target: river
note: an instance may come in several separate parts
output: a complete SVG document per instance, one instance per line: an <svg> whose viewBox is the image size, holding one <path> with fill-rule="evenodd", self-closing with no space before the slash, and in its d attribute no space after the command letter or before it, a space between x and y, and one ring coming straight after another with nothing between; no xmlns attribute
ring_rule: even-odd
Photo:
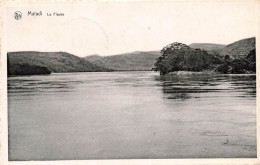
<svg viewBox="0 0 260 165"><path fill-rule="evenodd" d="M157 73L148 71L130 72L118 72L56 73L49 75L8 77L8 114L9 160L48 160L93 159L123 159L172 158L256 158L256 75L203 75L161 76Z"/></svg>

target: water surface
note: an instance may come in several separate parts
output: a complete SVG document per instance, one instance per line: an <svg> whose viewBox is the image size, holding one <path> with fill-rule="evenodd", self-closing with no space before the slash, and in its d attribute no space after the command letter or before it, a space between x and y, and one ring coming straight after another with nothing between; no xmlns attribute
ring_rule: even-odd
<svg viewBox="0 0 260 165"><path fill-rule="evenodd" d="M151 158L231 158L256 157L256 75L239 75L177 76L161 76L154 72L105 72L103 73L63 73L44 76L32 76L10 77L8 79L9 160L46 160L69 159L125 159L134 158L138 159Z"/></svg>

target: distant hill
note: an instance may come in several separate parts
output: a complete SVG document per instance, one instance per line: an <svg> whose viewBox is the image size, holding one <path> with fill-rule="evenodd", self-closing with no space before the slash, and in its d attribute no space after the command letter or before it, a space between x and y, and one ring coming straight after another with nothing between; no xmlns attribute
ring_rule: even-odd
<svg viewBox="0 0 260 165"><path fill-rule="evenodd" d="M220 55L223 56L228 55L233 58L238 59L245 58L254 48L255 50L255 37L250 38L244 39L243 39L230 44L225 47L220 51Z"/></svg>
<svg viewBox="0 0 260 165"><path fill-rule="evenodd" d="M222 50L220 49L223 49L226 45L219 44L207 43L193 43L189 45L191 48L195 49L199 49L204 50L211 54L218 53Z"/></svg>
<svg viewBox="0 0 260 165"><path fill-rule="evenodd" d="M97 54L93 54L95 55L90 55L84 58L85 59L89 61L90 62L97 61L95 60L99 60L104 57Z"/></svg>
<svg viewBox="0 0 260 165"><path fill-rule="evenodd" d="M27 66L47 68L49 71L54 72L93 72L108 71L110 70L95 65L84 59L68 53L64 52L40 52L28 51L25 51L21 52L11 52L7 54L8 66L10 73L17 67L24 68Z"/></svg>
<svg viewBox="0 0 260 165"><path fill-rule="evenodd" d="M156 59L157 58L161 55L160 51L146 51L148 52L142 51L135 51L137 52L126 53L117 55L107 56L99 56L95 55L87 56L84 58L94 64L98 65L98 66L110 69L119 71L136 70L151 70L154 66Z"/></svg>

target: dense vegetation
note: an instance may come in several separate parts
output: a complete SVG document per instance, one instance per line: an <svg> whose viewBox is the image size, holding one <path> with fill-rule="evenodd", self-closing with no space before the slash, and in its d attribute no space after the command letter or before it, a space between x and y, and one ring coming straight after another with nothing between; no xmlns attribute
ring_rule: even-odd
<svg viewBox="0 0 260 165"><path fill-rule="evenodd" d="M226 74L228 73L235 74L252 73L256 72L256 52L254 48L245 58L237 59L232 59L228 56L226 56L224 60L223 59L222 64L217 67L216 70L218 72Z"/></svg>
<svg viewBox="0 0 260 165"><path fill-rule="evenodd" d="M250 73L254 73L256 70L256 58L255 49L251 50L249 54L245 57L241 55L241 58L233 58L228 55L224 56L219 55L217 52L210 54L206 51L198 49L194 49L184 44L175 42L165 47L161 50L162 56L159 57L155 63L154 71L160 71L160 74L164 75L170 72L179 71L192 71L197 72L207 70L213 70L217 72L226 74L229 73L233 74Z"/></svg>
<svg viewBox="0 0 260 165"><path fill-rule="evenodd" d="M162 56L159 57L154 65L155 65L154 71L159 71L162 75L166 74L170 72L179 71L196 71L196 72L209 69L212 69L212 64L217 64L222 62L217 58L212 55L209 54L205 51L203 51L199 49L193 49L188 46L184 44L175 42L175 43L169 45L165 47L161 50Z"/></svg>

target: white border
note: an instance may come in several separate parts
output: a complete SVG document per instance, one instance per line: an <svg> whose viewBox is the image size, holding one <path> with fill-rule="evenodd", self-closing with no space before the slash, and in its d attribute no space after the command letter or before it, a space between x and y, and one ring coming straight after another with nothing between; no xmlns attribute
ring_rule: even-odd
<svg viewBox="0 0 260 165"><path fill-rule="evenodd" d="M134 159L104 160L84 160L46 161L8 161L8 139L7 102L7 60L6 56L7 52L6 49L7 37L5 36L6 24L5 12L7 7L20 5L28 5L28 3L44 2L48 2L48 4L59 3L79 3L86 2L83 0L62 0L58 1L52 0L38 0L40 1L32 0L25 0L27 1L17 0L9 1L3 0L5 1L0 2L1 7L1 11L0 15L1 21L0 37L1 41L0 72L0 124L0 165L15 164L21 165L26 164L32 165L36 164L42 165L49 164L47 165L59 164L69 165L80 164L117 164L123 165L134 164L198 164L244 164L260 164L259 155L260 157L260 148L259 139L260 135L259 128L260 124L259 119L259 113L257 112L257 158L239 159L174 159ZM257 17L256 23L257 23L256 49L257 57L257 73L259 72L260 66L259 62L260 58L260 38L260 0L250 0L256 5ZM195 0L194 2L202 3L205 2L224 2L224 0ZM259 91L260 83L259 85L260 78L257 74L257 96L259 95ZM228 0L228 2L244 2L244 0ZM191 0L173 0L171 1L186 2L191 2ZM259 96L257 97L257 111L260 100ZM107 2L112 0L96 0L99 2ZM120 0L126 2L130 2L130 0ZM119 0L113 0L115 1L121 1ZM148 2L153 2L152 0ZM90 1L97 2L92 0Z"/></svg>

